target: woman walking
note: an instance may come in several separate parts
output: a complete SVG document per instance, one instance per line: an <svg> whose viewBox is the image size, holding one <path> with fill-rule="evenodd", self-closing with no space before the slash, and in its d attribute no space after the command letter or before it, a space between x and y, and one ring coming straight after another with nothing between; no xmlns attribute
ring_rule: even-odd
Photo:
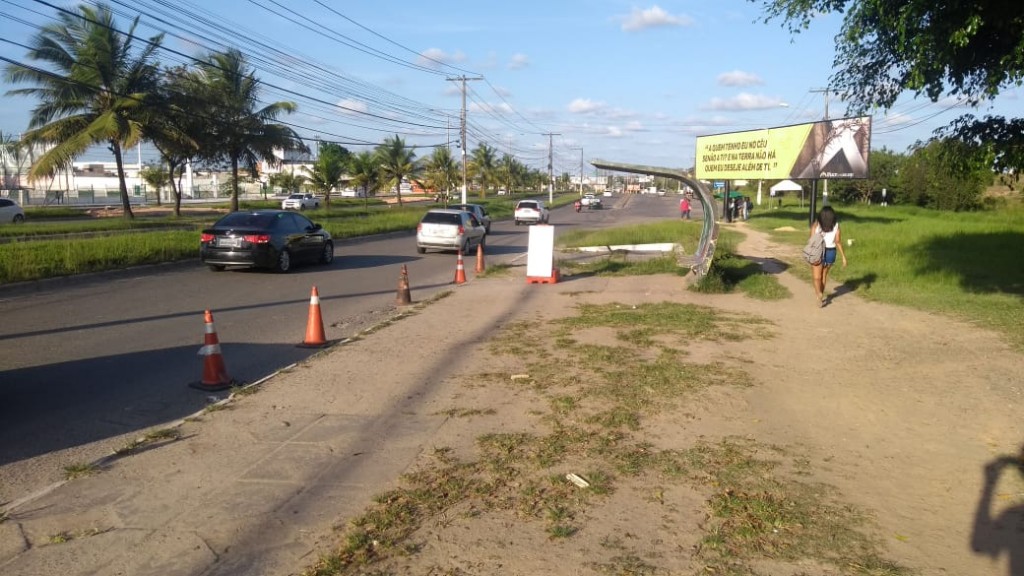
<svg viewBox="0 0 1024 576"><path fill-rule="evenodd" d="M812 264L812 269L815 293L820 307L824 307L828 301L825 291L829 272L836 259L837 250L842 259L844 269L847 265L847 259L843 250L840 229L835 213L831 206L825 206L820 210L814 223L811 227L811 234L821 233L824 239L824 252L821 261L817 264Z"/></svg>

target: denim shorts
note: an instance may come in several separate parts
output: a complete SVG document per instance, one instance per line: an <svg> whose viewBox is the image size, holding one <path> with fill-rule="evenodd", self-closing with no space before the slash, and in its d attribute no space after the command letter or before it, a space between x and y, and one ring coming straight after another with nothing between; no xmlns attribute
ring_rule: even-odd
<svg viewBox="0 0 1024 576"><path fill-rule="evenodd" d="M822 262L822 266L830 266L835 263L837 250L836 248L826 248L823 255Z"/></svg>

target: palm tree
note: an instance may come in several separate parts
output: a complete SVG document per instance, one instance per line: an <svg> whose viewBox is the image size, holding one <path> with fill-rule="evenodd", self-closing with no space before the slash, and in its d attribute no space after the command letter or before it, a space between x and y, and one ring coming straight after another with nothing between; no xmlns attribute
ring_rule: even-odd
<svg viewBox="0 0 1024 576"><path fill-rule="evenodd" d="M331 143L325 143L320 146L319 154L311 170L304 167L309 177L309 181L314 189L325 194L325 206L330 207L330 195L332 190L341 184L345 177L349 154L347 150L339 145Z"/></svg>
<svg viewBox="0 0 1024 576"><path fill-rule="evenodd" d="M401 184L406 179L416 181L423 168L415 161L416 155L414 150L406 147L405 141L396 134L393 138L386 138L383 144L377 147L376 153L380 169L381 182L388 186L395 186L398 204L402 207Z"/></svg>
<svg viewBox="0 0 1024 576"><path fill-rule="evenodd" d="M480 179L481 184L480 197L484 199L487 187L493 184L496 180L497 167L496 162L496 149L490 146L486 143L481 143L472 152L470 164L476 177Z"/></svg>
<svg viewBox="0 0 1024 576"><path fill-rule="evenodd" d="M11 90L6 94L35 96L40 103L33 109L28 131L22 136L27 145L39 143L51 146L30 166L29 177L33 179L53 175L94 144L106 143L114 155L118 175L121 201L126 218L133 218L124 173L122 149L137 144L144 132L142 118L151 94L156 89L157 67L151 61L163 38L163 34L151 37L136 55L134 47L137 16L126 33L119 32L110 7L104 4L93 6L82 4L75 11L62 11L57 16L57 22L42 27L32 39L27 58L49 65L50 70L13 64L5 68L6 80L13 83L33 83L34 87Z"/></svg>
<svg viewBox="0 0 1024 576"><path fill-rule="evenodd" d="M27 151L27 147L23 140L8 133L6 134L0 131L0 166L2 166L2 175L3 179L0 183L0 187L5 188L13 188L17 189L21 187L20 176L25 162ZM13 168L13 177L8 171Z"/></svg>
<svg viewBox="0 0 1024 576"><path fill-rule="evenodd" d="M295 131L290 127L274 122L280 114L293 112L298 108L295 103L286 101L276 102L258 109L260 84L239 50L231 49L222 53L212 53L198 63L197 80L205 86L202 96L202 106L212 118L208 130L212 146L202 152L210 160L225 158L230 162L232 177L231 211L238 211L238 172L241 163L255 178L260 160L277 165L280 161L274 154L275 149L287 151L308 151Z"/></svg>
<svg viewBox="0 0 1024 576"><path fill-rule="evenodd" d="M351 157L349 165L349 173L352 185L355 189L362 188L364 192L364 209L368 202L368 195L376 193L381 181L379 161L375 153L364 151Z"/></svg>
<svg viewBox="0 0 1024 576"><path fill-rule="evenodd" d="M181 195L179 180L183 166L197 156L206 135L207 120L189 111L201 97L201 87L192 82L192 77L183 66L164 71L158 86L158 104L151 108L146 123L148 130L147 136L160 153L167 168L168 179L174 199L174 215L180 217Z"/></svg>
<svg viewBox="0 0 1024 576"><path fill-rule="evenodd" d="M431 156L426 159L425 166L425 181L429 187L436 191L445 190L445 205L451 192L452 184L460 178L460 166L455 160L448 148L439 147L434 150Z"/></svg>

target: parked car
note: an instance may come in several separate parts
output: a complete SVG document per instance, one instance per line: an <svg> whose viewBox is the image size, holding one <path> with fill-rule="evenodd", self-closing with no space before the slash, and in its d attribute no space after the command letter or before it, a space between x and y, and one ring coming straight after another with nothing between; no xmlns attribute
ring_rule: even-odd
<svg viewBox="0 0 1024 576"><path fill-rule="evenodd" d="M454 209L432 209L425 213L417 228L417 252L423 255L427 249L454 250L461 249L464 254L485 243L486 230L482 223L471 213L464 210Z"/></svg>
<svg viewBox="0 0 1024 576"><path fill-rule="evenodd" d="M305 194L291 194L284 200L282 202L281 206L282 210L293 209L302 210L319 208L320 204L319 198L312 194L307 193Z"/></svg>
<svg viewBox="0 0 1024 576"><path fill-rule="evenodd" d="M326 265L334 261L334 246L330 233L304 216L290 211L276 210L234 211L201 232L201 261L215 271L221 271L230 266L269 268L282 273L288 272L296 262L317 262Z"/></svg>
<svg viewBox="0 0 1024 576"><path fill-rule="evenodd" d="M468 211L474 215L484 226L487 233L490 233L491 225L491 219L484 206L477 204L457 204L453 205L449 205L449 208Z"/></svg>
<svg viewBox="0 0 1024 576"><path fill-rule="evenodd" d="M4 198L0 198L0 223L20 223L25 220L24 211L15 201Z"/></svg>
<svg viewBox="0 0 1024 576"><path fill-rule="evenodd" d="M514 221L517 226L523 223L529 224L534 223L548 223L549 219L549 211L541 200L521 200L516 205L514 213Z"/></svg>
<svg viewBox="0 0 1024 576"><path fill-rule="evenodd" d="M508 191L505 189L500 189L497 191L497 195L499 196L503 196L508 194Z"/></svg>
<svg viewBox="0 0 1024 576"><path fill-rule="evenodd" d="M592 193L585 193L581 200L581 205L590 209L598 209L602 208L602 202L601 198Z"/></svg>

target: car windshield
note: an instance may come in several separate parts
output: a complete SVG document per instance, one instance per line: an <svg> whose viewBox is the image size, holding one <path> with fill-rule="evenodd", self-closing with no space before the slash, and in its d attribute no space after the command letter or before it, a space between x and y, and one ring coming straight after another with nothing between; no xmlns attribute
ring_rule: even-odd
<svg viewBox="0 0 1024 576"><path fill-rule="evenodd" d="M265 229L271 227L277 218L277 213L257 213L235 212L225 216L214 225L220 227L255 228L261 228Z"/></svg>
<svg viewBox="0 0 1024 576"><path fill-rule="evenodd" d="M537 210L539 205L535 202L520 202L518 206L518 208L532 209Z"/></svg>
<svg viewBox="0 0 1024 576"><path fill-rule="evenodd" d="M290 199L303 199L304 197L303 195L299 194L293 194L288 197Z"/></svg>

